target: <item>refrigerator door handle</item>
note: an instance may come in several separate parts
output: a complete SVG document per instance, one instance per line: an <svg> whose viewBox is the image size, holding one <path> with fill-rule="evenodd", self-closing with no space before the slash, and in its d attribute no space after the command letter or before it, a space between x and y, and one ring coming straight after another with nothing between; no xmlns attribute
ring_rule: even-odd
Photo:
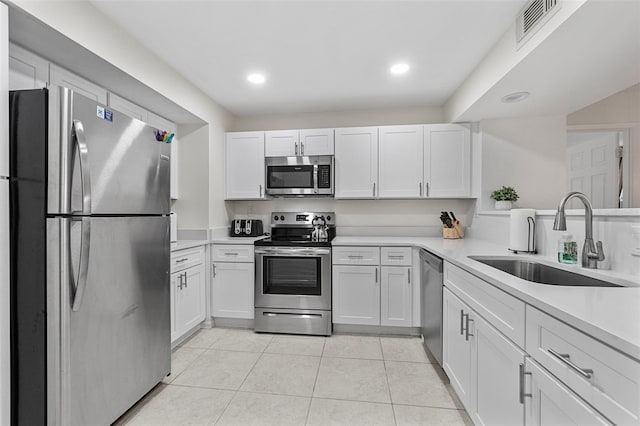
<svg viewBox="0 0 640 426"><path fill-rule="evenodd" d="M73 120L73 138L77 146L78 151L82 185L82 214L91 214L91 186L89 169L88 164L88 149L83 125L80 120Z"/></svg>
<svg viewBox="0 0 640 426"><path fill-rule="evenodd" d="M72 305L72 311L77 311L80 309L86 288L89 264L90 244L91 225L90 218L86 217L81 217L81 224L82 228L81 235L81 246L78 278L74 293Z"/></svg>

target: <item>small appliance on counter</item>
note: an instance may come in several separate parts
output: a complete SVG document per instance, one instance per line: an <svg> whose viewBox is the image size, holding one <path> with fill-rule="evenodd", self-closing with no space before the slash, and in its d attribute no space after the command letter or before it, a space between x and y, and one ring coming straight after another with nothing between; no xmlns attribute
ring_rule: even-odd
<svg viewBox="0 0 640 426"><path fill-rule="evenodd" d="M235 219L231 221L230 237L255 237L260 236L264 234L263 228L263 224L261 220L249 219Z"/></svg>

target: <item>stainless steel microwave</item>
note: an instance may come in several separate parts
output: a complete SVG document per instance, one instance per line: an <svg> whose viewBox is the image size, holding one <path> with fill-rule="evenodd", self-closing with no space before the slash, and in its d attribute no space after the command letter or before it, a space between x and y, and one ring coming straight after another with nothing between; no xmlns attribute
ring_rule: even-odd
<svg viewBox="0 0 640 426"><path fill-rule="evenodd" d="M334 192L334 156L298 156L296 157L266 157L266 194L274 196L332 196Z"/></svg>

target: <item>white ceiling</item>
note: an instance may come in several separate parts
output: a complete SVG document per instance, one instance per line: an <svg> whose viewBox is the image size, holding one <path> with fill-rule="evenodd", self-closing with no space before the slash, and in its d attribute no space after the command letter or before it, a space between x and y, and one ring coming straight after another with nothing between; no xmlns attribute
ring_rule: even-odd
<svg viewBox="0 0 640 426"><path fill-rule="evenodd" d="M143 1L91 0L96 7L233 114L242 116L282 113L421 106L442 106L514 21L517 13L524 4L524 0L339 1ZM405 76L391 76L387 70L396 61L406 61L412 68ZM268 80L262 87L253 86L245 80L249 72L263 72Z"/></svg>

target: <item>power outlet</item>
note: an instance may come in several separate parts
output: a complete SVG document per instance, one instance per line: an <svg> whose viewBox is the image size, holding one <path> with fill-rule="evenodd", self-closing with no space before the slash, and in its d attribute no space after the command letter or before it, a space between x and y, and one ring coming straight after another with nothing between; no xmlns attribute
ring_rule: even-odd
<svg viewBox="0 0 640 426"><path fill-rule="evenodd" d="M246 212L247 216L250 216L255 215L255 206L252 204L248 204L246 208Z"/></svg>

